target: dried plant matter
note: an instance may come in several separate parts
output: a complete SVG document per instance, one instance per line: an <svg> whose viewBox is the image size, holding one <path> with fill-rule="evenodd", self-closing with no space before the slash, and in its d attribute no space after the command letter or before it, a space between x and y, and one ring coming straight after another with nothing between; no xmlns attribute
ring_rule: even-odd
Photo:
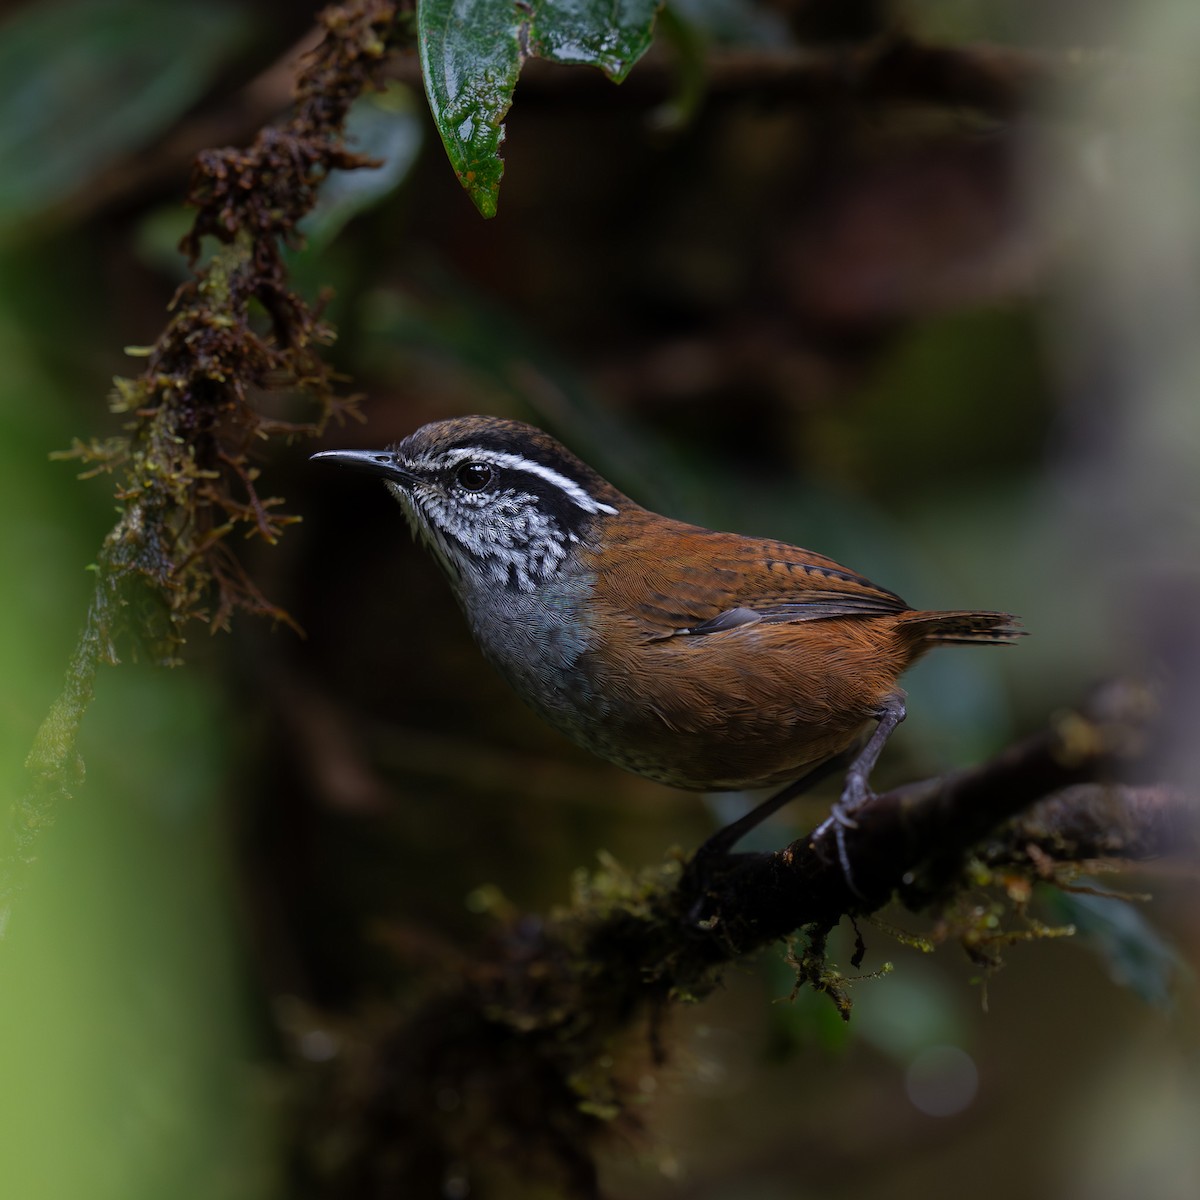
<svg viewBox="0 0 1200 1200"><path fill-rule="evenodd" d="M279 498L262 494L252 452L263 439L312 433L354 411L354 400L337 396L331 371L318 352L334 335L319 313L289 287L284 249L299 242L298 223L314 205L318 187L330 171L370 165L344 147L342 129L350 104L377 79L398 36L398 5L390 0L356 0L321 13L325 36L299 77L294 111L282 124L263 129L247 149L208 150L197 159L189 196L198 213L182 247L195 265L207 236L217 240L218 250L176 294L169 323L146 355L146 370L136 379L117 379L111 406L131 417L122 436L74 445L68 453L94 472L112 472L121 514L97 555L95 592L62 694L43 723L28 760L34 789L14 807L10 845L0 857L0 900L6 904L40 827L51 819L55 796L67 793L81 772L73 745L99 663L117 660L118 647L127 641L157 662L175 662L188 623L196 618L222 628L237 609L290 623L290 617L257 590L228 543L235 530L273 542L295 518L281 511ZM266 416L255 401L267 391L303 396L307 419L291 422Z"/></svg>

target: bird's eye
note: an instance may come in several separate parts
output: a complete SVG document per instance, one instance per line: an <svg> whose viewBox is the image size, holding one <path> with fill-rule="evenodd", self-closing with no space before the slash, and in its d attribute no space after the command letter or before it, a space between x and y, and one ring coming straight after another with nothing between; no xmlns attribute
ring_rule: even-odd
<svg viewBox="0 0 1200 1200"><path fill-rule="evenodd" d="M480 462L468 462L458 469L456 476L457 482L468 491L478 492L486 488L493 478L494 473L492 467Z"/></svg>

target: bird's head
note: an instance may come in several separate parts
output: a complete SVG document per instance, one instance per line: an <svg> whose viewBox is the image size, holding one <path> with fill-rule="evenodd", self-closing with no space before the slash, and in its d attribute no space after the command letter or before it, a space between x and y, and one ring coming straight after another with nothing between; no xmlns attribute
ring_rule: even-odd
<svg viewBox="0 0 1200 1200"><path fill-rule="evenodd" d="M455 586L498 586L527 593L558 575L570 561L572 549L586 540L595 520L616 515L627 499L548 434L526 423L475 415L427 424L388 450L327 450L313 456L314 460L342 464L380 476L404 509L415 536L425 541Z"/></svg>

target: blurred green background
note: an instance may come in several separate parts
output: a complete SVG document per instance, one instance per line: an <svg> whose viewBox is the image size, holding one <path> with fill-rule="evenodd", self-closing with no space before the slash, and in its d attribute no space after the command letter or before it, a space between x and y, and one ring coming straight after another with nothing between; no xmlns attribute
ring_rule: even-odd
<svg viewBox="0 0 1200 1200"><path fill-rule="evenodd" d="M677 129L653 122L637 91L569 86L570 72L544 68L510 113L499 217L485 224L452 178L408 62L393 87L355 109L354 137L386 167L332 180L293 269L303 291L334 286L335 360L365 395L366 426L331 430L326 445L382 445L437 417L482 410L542 423L634 497L686 520L793 540L845 561L920 606L1004 608L1021 613L1032 636L1009 652L945 651L909 675L910 717L881 764L882 784L975 762L1117 671L1200 661L1195 621L1200 443L1195 332L1200 314L1200 100L1194 83L1200 20L1183 0L1154 0L1122 15L1087 6L822 2L757 6L734 0L678 6L703 42L814 51L901 30L936 40L1101 54L1026 118L994 123L957 109L714 95ZM11 1197L298 1197L332 1195L342 1146L312 1119L323 1079L381 1009L402 1008L420 987L420 969L388 946L418 935L469 947L487 928L467 897L489 883L523 908L546 912L602 848L632 866L699 843L738 801L704 802L634 778L574 750L513 702L476 653L444 586L381 489L309 469L302 445L272 449L263 476L305 519L276 549L246 551L263 590L297 617L308 637L241 621L227 637L195 627L186 666L168 673L127 661L102 673L81 744L88 779L49 833L0 953L0 1192ZM779 953L731 974L719 996L674 1018L670 1068L645 1078L647 1134L609 1147L605 1185L625 1200L979 1195L1171 1200L1200 1194L1196 998L1172 952L1123 907L1062 902L1048 914L1090 931L1074 941L1016 945L986 991L952 946L928 958L869 927L866 971L894 961L893 974L857 985L849 1030L818 996L785 1003L792 981ZM89 599L88 565L114 516L110 484L49 461L49 452L118 427L103 403L112 376L138 370L121 348L153 342L184 267L177 254L189 157L206 145L243 141L287 104L295 48L316 7L254 2L45 1L7 5L0 26L0 773L8 795L23 790L23 757L59 686ZM1194 886L1155 872L1145 916L1194 964L1200 940ZM1163 769L1194 785L1200 772L1186 739ZM821 810L817 803L762 832L777 845ZM493 1179L488 1196L553 1195Z"/></svg>

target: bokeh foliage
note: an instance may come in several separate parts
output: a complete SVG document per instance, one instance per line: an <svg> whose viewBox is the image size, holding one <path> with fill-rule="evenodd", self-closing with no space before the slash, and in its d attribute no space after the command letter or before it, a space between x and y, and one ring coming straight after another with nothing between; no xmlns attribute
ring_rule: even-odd
<svg viewBox="0 0 1200 1200"><path fill-rule="evenodd" d="M482 409L545 423L632 494L685 518L793 539L849 561L919 604L1013 607L1035 633L1016 655L944 654L911 675L912 719L886 765L891 780L974 760L1105 672L1140 662L1127 579L1088 547L1113 490L1077 467L1104 426L1071 383L1086 355L1064 330L1068 315L1122 289L1141 248L1135 193L1103 182L1113 145L1096 125L1049 129L1048 141L956 111L816 99L759 101L716 89L683 127L664 132L661 107L696 85L705 44L812 51L891 34L1057 46L1063 33L986 5L808 4L789 9L679 4L667 65L652 53L619 90L530 66L510 114L503 202L495 222L481 223L446 166L412 69L356 109L352 132L384 168L336 177L350 197L322 208L286 264L306 301L335 284L326 315L341 336L324 354L366 394L369 424L338 439L380 445L430 418ZM628 862L658 862L669 843L696 844L712 824L703 807L590 762L538 728L479 663L432 567L410 546L386 497L309 473L298 445L256 456L267 478L306 518L276 549L239 558L309 637L241 624L220 640L191 625L178 673L127 664L102 676L81 744L89 774L38 849L40 861L0 956L0 1188L15 1195L299 1197L334 1193L358 1129L310 1123L338 1063L370 1063L373 1031L430 989L509 903L545 911L601 846ZM1164 1199L1189 1183L1196 1082L1171 1028L1109 985L1102 967L1060 944L1013 953L983 1022L965 968L868 931L871 970L894 958L893 976L860 984L851 1038L819 1004L783 1004L792 976L775 956L672 1029L672 1068L656 1079L641 1045L620 1065L644 1085L651 1137L617 1142L606 1166L615 1195L950 1194L1113 1195L1151 1161ZM313 15L286 4L175 5L79 1L18 7L0 37L0 421L2 750L5 793L23 789L21 763L68 660L114 505L105 479L78 482L49 452L121 430L103 406L111 375L131 373L121 348L155 340L183 263L171 253L187 178L162 147L285 52ZM986 1101L940 1123L911 1102L904 1078L925 1051L949 1045L973 1057ZM1186 151L1175 176L1136 171L1171 214L1175 248L1196 246ZM1149 5L1145 45L1174 62L1195 39L1179 5ZM1172 417L1158 430L1178 462L1192 457L1196 425ZM533 1195L495 1166L466 1180L483 1195ZM287 97L277 93L223 133L243 145ZM253 393L272 420L302 417L293 396ZM1168 140L1173 129L1151 88L1139 117ZM1195 920L1166 904L1157 911L1194 950ZM1142 982L1160 980L1161 965L1110 959ZM1081 27L1075 33L1137 41L1137 31ZM1125 1121L1150 1096L1156 1121Z"/></svg>

